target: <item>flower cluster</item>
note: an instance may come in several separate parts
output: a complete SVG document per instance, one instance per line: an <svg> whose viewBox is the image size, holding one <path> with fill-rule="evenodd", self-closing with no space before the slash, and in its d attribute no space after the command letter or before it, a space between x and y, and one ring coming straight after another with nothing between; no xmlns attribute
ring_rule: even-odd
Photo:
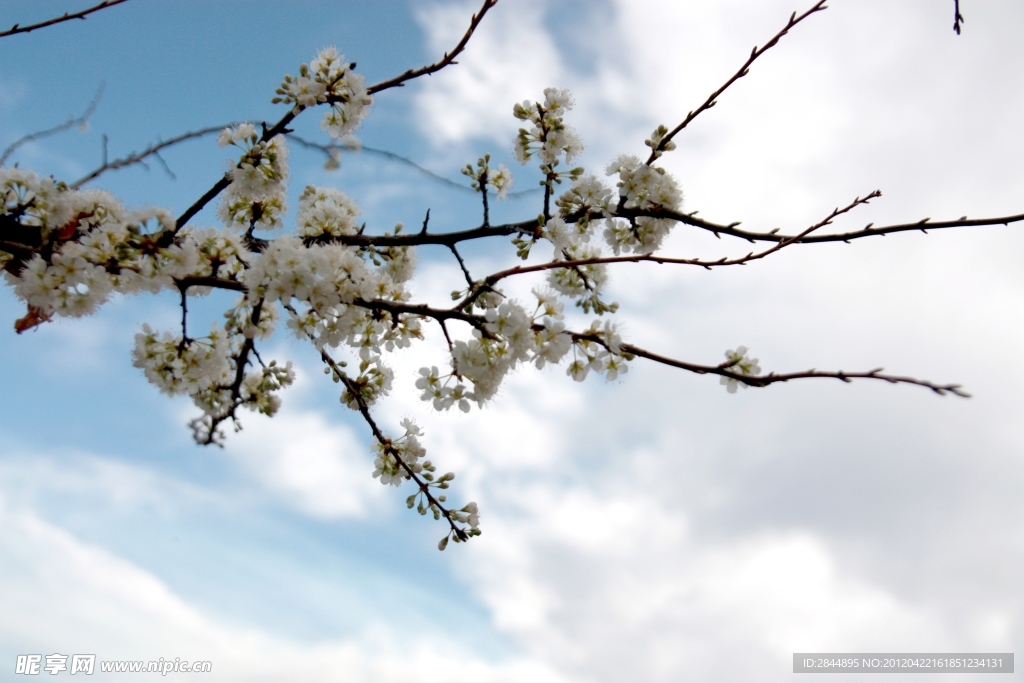
<svg viewBox="0 0 1024 683"><path fill-rule="evenodd" d="M290 362L281 367L274 361L261 369L242 373L238 372L242 342L229 323L222 330L214 326L208 336L196 339L173 335L169 332L157 333L147 323L135 338L133 364L142 370L149 380L168 395L188 395L204 414L192 423L199 440L218 441L221 436L216 431L216 424L233 415L237 405L270 416L276 413L282 403L276 393L294 382L295 375Z"/></svg>
<svg viewBox="0 0 1024 683"><path fill-rule="evenodd" d="M617 175L621 207L628 209L655 210L662 209L676 211L681 208L682 194L674 178L662 168L643 163L635 155L622 155L609 164L606 170L607 175ZM658 249L674 223L670 218L637 217L626 221L619 219L608 219L605 234L606 240L616 254L634 252L640 254L651 253Z"/></svg>
<svg viewBox="0 0 1024 683"><path fill-rule="evenodd" d="M549 363L558 364L574 346L573 337L565 330L562 304L554 291L534 289L533 293L538 302L532 316L515 300L502 301L495 292L488 297L482 296L484 309L483 324L474 330L471 340L456 340L452 346L452 372L442 376L437 367L421 368L416 387L422 391L421 400L430 401L436 410L443 411L457 405L462 412L469 412L471 400L482 405L496 394L504 377L520 363L532 362L540 369ZM580 341L576 344L587 344L591 342Z"/></svg>
<svg viewBox="0 0 1024 683"><path fill-rule="evenodd" d="M467 537L479 536L481 532L479 528L479 515L478 506L476 502L471 502L459 510L452 510L449 514L454 521L459 523L468 524L470 528L463 530ZM442 538L438 545L438 549L443 551L447 546L449 540L453 540L457 543L464 540L453 531ZM435 518L437 517L436 506L435 507Z"/></svg>
<svg viewBox="0 0 1024 683"><path fill-rule="evenodd" d="M341 191L333 188L319 188L310 185L306 187L300 197L297 218L298 234L303 237L318 237L322 235L334 236L351 235L357 232L356 219L361 212L353 200Z"/></svg>
<svg viewBox="0 0 1024 683"><path fill-rule="evenodd" d="M727 361L721 367L739 375L753 377L759 375L761 370L757 359L751 359L748 354L748 349L744 346L740 346L733 350L727 350L725 354ZM726 385L728 393L735 393L738 387L747 388L748 384L732 377L721 376L719 384Z"/></svg>
<svg viewBox="0 0 1024 683"><path fill-rule="evenodd" d="M576 381L583 381L592 369L597 374L604 374L607 380L611 381L628 371L627 361L632 360L633 356L622 349L622 341L614 324L609 321L594 320L590 327L582 333L574 345L574 359L566 372Z"/></svg>
<svg viewBox="0 0 1024 683"><path fill-rule="evenodd" d="M244 151L241 159L228 172L231 182L224 194L218 216L225 224L245 230L278 228L282 226L283 215L286 210L285 197L288 168L287 162L288 150L283 137L279 135L267 141L261 141L253 125L248 122L222 131L218 141L222 147L232 144Z"/></svg>
<svg viewBox="0 0 1024 683"><path fill-rule="evenodd" d="M660 158L665 151L671 151L676 149L676 143L670 140L666 142L664 141L668 131L667 127L663 125L659 125L652 134L650 138L645 141L645 145L651 148L655 159Z"/></svg>
<svg viewBox="0 0 1024 683"><path fill-rule="evenodd" d="M368 95L363 76L353 71L354 65L344 61L344 55L339 54L334 47L322 49L309 65L301 64L298 78L287 74L276 92L278 96L271 100L276 103L294 104L298 110L324 103L332 105L322 121L322 126L333 138L342 138L355 130L368 113L373 99Z"/></svg>
<svg viewBox="0 0 1024 683"><path fill-rule="evenodd" d="M489 165L490 159L490 153L478 159L476 169L469 163L461 172L472 180L471 185L474 190L480 191L486 187L494 190L500 199L505 199L514 181L511 171L503 164L499 164L498 169L492 171Z"/></svg>
<svg viewBox="0 0 1024 683"><path fill-rule="evenodd" d="M199 230L187 228L175 234L174 216L164 209L126 210L113 196L101 190L73 190L62 184L16 169L0 169L0 183L5 195L4 219L10 224L9 238L25 246L19 254L8 254L3 266L17 296L27 303L40 322L55 314L75 317L92 313L115 292L127 294L177 287L176 283L189 278L208 277L235 278L242 270L250 255L237 235L210 229Z"/></svg>
<svg viewBox="0 0 1024 683"><path fill-rule="evenodd" d="M401 486L402 481L410 479L412 475L426 471L425 478L432 479L433 466L429 461L419 462L426 452L417 438L422 435L421 429L410 420L404 419L401 424L406 433L398 439L388 439L382 442L377 442L374 447L377 454L374 463L373 478L379 478L381 485Z"/></svg>
<svg viewBox="0 0 1024 683"><path fill-rule="evenodd" d="M592 175L585 175L575 180L570 188L557 199L556 203L563 217L577 217L577 222L587 225L593 216L609 216L612 209L612 192L596 177Z"/></svg>
<svg viewBox="0 0 1024 683"><path fill-rule="evenodd" d="M566 162L571 162L583 149L583 144L575 132L564 123L564 114L573 108L573 101L568 90L549 88L544 90L545 100L542 104L528 101L514 105L513 114L516 118L533 124L530 129L520 128L513 152L520 163L526 163L534 154L538 154L545 172L550 172L559 162L559 157L564 155Z"/></svg>
<svg viewBox="0 0 1024 683"><path fill-rule="evenodd" d="M232 379L230 359L231 351L229 339L215 326L208 337L201 339L187 339L164 332L161 336L145 323L142 333L136 334L133 354L134 366L143 370L147 378L163 392L169 395L185 394L195 396L212 388L229 384Z"/></svg>

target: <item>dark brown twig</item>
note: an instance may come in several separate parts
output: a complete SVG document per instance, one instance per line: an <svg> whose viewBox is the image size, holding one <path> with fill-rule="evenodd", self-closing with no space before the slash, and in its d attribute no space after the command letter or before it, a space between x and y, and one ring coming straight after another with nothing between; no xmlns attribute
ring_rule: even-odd
<svg viewBox="0 0 1024 683"><path fill-rule="evenodd" d="M370 413L369 408L358 387L344 371L325 350L321 350L321 358L331 369L334 374L344 385L357 404L358 410L370 428L374 437L381 445L395 460L405 472L408 479L412 480L419 490L427 499L431 506L437 509L449 524L452 532L462 541L466 541L469 537L464 528L457 525L455 520L449 510L431 492L427 481L420 477L404 459L391 441L381 431Z"/></svg>
<svg viewBox="0 0 1024 683"><path fill-rule="evenodd" d="M387 81L383 81L368 88L368 93L371 95L393 87L404 87L406 82L425 75L430 75L439 71L451 64L457 64L455 57L462 53L476 29L485 15L493 6L497 4L498 0L484 0L480 10L472 16L470 24L468 28L457 45L450 52L446 52L441 60L433 64L413 70L409 70L398 76Z"/></svg>
<svg viewBox="0 0 1024 683"><path fill-rule="evenodd" d="M795 243L849 242L854 239L908 231L926 231L935 229L1005 225L1024 221L1024 214L978 219L969 219L965 216L957 220L932 222L929 217L913 223L897 224L875 227L872 223L861 230L841 233L812 235L797 239L774 231L765 233L753 232L738 229L739 222L723 225L697 218L694 214L686 214L665 210L620 212L619 215L647 216L674 219L686 224L712 232L717 236L723 234L744 239L750 242L761 241L780 242L793 239Z"/></svg>
<svg viewBox="0 0 1024 683"><path fill-rule="evenodd" d="M126 2L128 0L104 0L100 4L76 13L66 13L61 16L35 24L23 27L18 24L14 24L10 30L0 33L1 38L21 33L25 33L74 19L80 19L85 20L89 14Z"/></svg>
<svg viewBox="0 0 1024 683"><path fill-rule="evenodd" d="M788 246L802 241L811 233L829 224L836 218L863 204L869 203L871 199L881 196L881 191L875 190L863 198L858 197L846 207L834 209L827 217L796 235L779 240L776 245L761 252L752 252L744 256L732 259L723 258L713 261L662 256L651 253L626 256L592 257L594 258L554 261L528 266L518 266L491 274L482 280L481 287L490 288L499 281L511 276L562 268L578 269L586 265L648 262L662 264L693 265L711 269L715 267L742 265L764 258ZM580 272L581 277L586 277Z"/></svg>
<svg viewBox="0 0 1024 683"><path fill-rule="evenodd" d="M71 188L77 189L108 171L116 170L140 163L149 156L154 156L162 162L159 152L167 148L189 140L205 136L223 130L226 126L213 126L199 130L188 132L166 141L156 143L137 153L132 153L125 157L109 162L104 158L103 164L99 167L70 185Z"/></svg>
<svg viewBox="0 0 1024 683"><path fill-rule="evenodd" d="M695 110L689 112L685 119L660 140L656 147L654 147L646 163L651 165L663 151L672 138L691 123L701 113L715 106L718 97L735 82L747 74L750 67L754 61L768 50L773 47L796 25L813 14L827 9L826 0L819 0L814 6L799 16L794 12L784 28L780 31L762 47L755 46L748 58L741 68L720 87L709 96L706 101Z"/></svg>
<svg viewBox="0 0 1024 683"><path fill-rule="evenodd" d="M955 384L938 385L929 381L906 377L882 374L882 367L866 372L826 372L815 370L783 374L770 373L766 375L750 376L730 370L728 364L721 366L710 366L683 362L653 353L629 344L620 345L622 352L670 366L690 371L699 374L713 374L729 378L754 387L763 387L780 382L785 382L796 379L817 378L830 378L850 382L855 379L876 379L895 384L908 384L925 387L940 395L951 394L966 398L971 396L961 389L961 385ZM603 341L595 335L574 335L574 337L596 342L605 345Z"/></svg>
<svg viewBox="0 0 1024 683"><path fill-rule="evenodd" d="M961 35L961 25L966 21L960 12L959 0L954 0L954 30L957 35Z"/></svg>

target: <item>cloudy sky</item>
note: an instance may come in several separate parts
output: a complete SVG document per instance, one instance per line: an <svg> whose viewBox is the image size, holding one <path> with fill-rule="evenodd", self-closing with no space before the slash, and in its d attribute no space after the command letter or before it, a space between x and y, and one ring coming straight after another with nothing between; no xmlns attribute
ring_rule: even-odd
<svg viewBox="0 0 1024 683"><path fill-rule="evenodd" d="M114 300L92 318L59 322L17 337L11 326L23 309L8 287L0 296L2 381L0 433L0 670L7 681L18 654L93 653L101 660L210 659L217 681L536 681L556 683L791 680L793 652L1013 652L1024 638L1024 438L1020 418L1024 405L1024 226L898 234L845 244L796 246L746 267L712 271L637 264L612 273L625 338L650 350L701 363L720 363L724 350L746 344L767 371L875 369L963 385L973 398L940 397L918 387L811 380L729 395L717 380L638 362L619 381L575 383L560 368L518 371L489 408L466 415L431 415L412 386L417 368L443 359L437 336L393 360L397 389L376 411L385 425L416 416L433 460L458 473L454 495L480 502L484 536L439 554L440 525L404 510L404 494L374 482L366 427L344 409L309 349L281 334L271 342L274 357L295 361L300 377L274 420L247 416L224 450L196 447L188 436L189 403L165 399L130 363L133 336L143 322L171 328L178 315L171 297ZM833 0L831 8L801 24L685 132L664 163L684 187L686 210L718 222L796 232L875 188L884 195L836 224L837 230L920 220L1009 215L1024 211L1024 62L1020 43L1024 6L1015 0L963 1L964 35L952 32L952 0ZM269 101L280 79L325 46L337 45L373 83L433 60L458 41L475 2L221 2L132 0L82 21L0 40L0 146L83 111L102 82L106 88L89 128L25 145L14 158L21 166L73 181L101 162L104 134L112 158L185 131L240 120L276 120L283 112ZM581 163L598 171L619 152L639 152L655 125L678 123L807 2L792 0L500 0L455 68L379 97L359 136L365 146L397 152L448 180L485 151L512 166L513 104L552 86L571 88L577 104L569 119L588 146ZM473 195L371 152L345 155L340 171L326 172L322 158L298 147L292 151L292 194L309 182L341 187L359 202L371 230L419 222L428 207L436 230L472 227L480 219ZM224 172L225 153L209 137L166 152L166 163L109 174L96 183L134 204L184 209ZM462 278L449 254L423 250L415 292L440 303ZM679 227L664 252L682 256L741 255L749 246ZM0 24L28 23L90 4L65 0L14 0L3 7ZM512 246L498 239L467 252L473 274L513 263ZM539 212L539 196L528 193L499 206L499 218L522 220ZM535 187L535 171L515 165L518 191ZM316 113L297 129L319 137ZM216 316L217 299L196 314Z"/></svg>

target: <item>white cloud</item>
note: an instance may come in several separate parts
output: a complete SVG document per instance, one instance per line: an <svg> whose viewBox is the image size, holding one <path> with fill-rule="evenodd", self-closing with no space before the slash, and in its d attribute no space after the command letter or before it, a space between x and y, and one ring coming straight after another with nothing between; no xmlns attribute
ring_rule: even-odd
<svg viewBox="0 0 1024 683"><path fill-rule="evenodd" d="M1020 228L980 228L951 233L909 234L845 245L799 247L748 267L713 271L626 266L612 276L628 340L656 351L704 363L720 362L724 349L747 343L768 370L873 368L965 384L976 399L943 399L914 388L816 381L727 396L714 380L638 363L621 384L577 386L560 374L522 370L482 417L427 420L428 435L474 474L462 483L481 504L485 534L468 548L462 574L493 613L496 624L542 661L593 680L770 680L787 678L794 650L1000 650L1019 638L1024 597L1009 576L1024 551L1018 540L1022 507L1014 492L1021 475L1018 387L1024 370L1012 351L1023 344ZM740 219L750 229L796 231L879 185L886 195L837 227L1019 212L1022 98L1005 84L1024 75L1005 52L1016 44L1005 27L1021 20L1019 6L1007 2L972 13L973 31L957 38L948 27L952 8L928 3L840 3L791 32L686 132L665 162L684 184L688 209L724 223ZM678 122L782 25L794 7L782 2L629 2L590 10L610 20L591 36L592 58L582 69L568 30L529 10L499 15L501 35L480 33L456 70L430 81L421 99L459 111L482 101L500 131L495 92L456 72L484 73L482 57L505 50L506 37L529 33L534 43L557 45L556 74L579 102L568 118L590 146L589 165L619 151L638 149L655 124ZM747 252L752 246L679 229L665 252L714 257ZM537 65L490 59L485 72L498 83L532 83L534 99L549 82ZM438 142L487 143L475 125L461 127ZM440 126L441 107L423 108L427 130ZM443 35L426 19L436 42Z"/></svg>
<svg viewBox="0 0 1024 683"><path fill-rule="evenodd" d="M906 235L827 247L794 247L759 264L723 271L625 267L612 279L629 341L700 362L719 362L725 348L748 343L767 369L876 367L966 384L974 400L940 399L916 388L818 381L726 394L714 379L637 363L621 383L576 385L560 371L519 370L488 410L433 416L409 386L418 366L442 363L443 340L395 358L396 392L379 409L391 428L406 414L422 417L431 459L459 473L450 496L480 501L485 535L443 557L525 655L495 664L474 658L443 637L409 643L380 625L364 639L303 644L217 624L151 574L20 509L3 512L5 634L27 633L34 644L94 631L106 648L149 654L155 642L208 656L240 680L291 677L404 680L429 672L440 680L788 680L790 652L801 650L1007 650L1020 638L1024 599L1017 574L1023 555L1020 500L1021 322L1020 228L982 228L952 234ZM801 227L879 184L887 195L842 226L1018 211L1022 185L1019 88L1022 66L1012 57L1022 10L1009 2L973 9L965 36L949 31L949 6L865 1L838 4L792 32L686 132L666 162L683 182L690 211L760 229ZM655 124L679 121L779 27L793 7L780 1L632 2L576 6L592 41L565 41L541 3L500 2L455 67L426 81L416 110L428 138L438 146L511 143L511 103L554 85L570 86L579 103L569 120L581 130L594 158L639 148ZM246 431L229 437L229 456L274 496L314 518L361 517L382 509L401 509L402 494L372 481L366 441L290 393L280 416L268 422L245 414ZM474 8L459 3L420 10L433 52L451 47ZM667 250L717 256L750 248L679 229ZM442 302L461 278L455 267L423 266L417 289ZM469 264L477 277L495 257L476 254Z"/></svg>
<svg viewBox="0 0 1024 683"><path fill-rule="evenodd" d="M300 370L294 387L284 393L282 409L271 419L250 413L240 416L245 428L239 433L230 435L226 442L225 451L241 470L260 483L277 498L312 516L322 518L365 517L384 494L383 487L371 477L373 466L369 445L356 437L349 426L330 421L323 413L301 407L305 383L311 380Z"/></svg>
<svg viewBox="0 0 1024 683"><path fill-rule="evenodd" d="M502 143L510 148L517 122L511 115L512 104L523 99L537 97L537 77L541 75L552 82L541 86L551 85L560 79L561 60L557 49L543 25L544 8L540 2L530 1L496 6L476 31L466 53L459 57L459 66L429 80L417 102L423 132L436 144L459 142L471 137L483 137ZM469 17L479 3L432 5L419 10L418 17L428 33L428 47L433 54L449 51L466 31Z"/></svg>
<svg viewBox="0 0 1024 683"><path fill-rule="evenodd" d="M314 678L323 681L495 681L533 680L550 683L568 680L542 664L519 658L490 662L474 656L457 642L440 635L419 637L407 642L382 626L368 628L360 639L297 643L254 630L219 624L179 597L157 577L97 546L89 545L32 514L4 506L0 508L0 547L6 562L0 565L0 598L5 606L0 621L0 637L5 643L5 654L41 652L96 654L98 660L154 660L160 657L210 661L217 681L270 681ZM135 680L124 674L103 675L97 671L96 680Z"/></svg>

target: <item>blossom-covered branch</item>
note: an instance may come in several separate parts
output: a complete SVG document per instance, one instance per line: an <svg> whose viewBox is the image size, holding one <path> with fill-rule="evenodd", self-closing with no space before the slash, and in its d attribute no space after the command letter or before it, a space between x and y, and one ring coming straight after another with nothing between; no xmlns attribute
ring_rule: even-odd
<svg viewBox="0 0 1024 683"><path fill-rule="evenodd" d="M437 470L429 460L420 461L426 452L419 443L417 437L422 435L422 430L409 420L403 420L402 424L405 434L400 439L392 439L384 435L373 418L360 388L326 351L321 351L321 356L334 378L344 384L348 395L370 428L376 442L377 455L374 474L382 483L398 485L404 480L411 480L417 488L417 492L410 495L406 501L408 508L416 507L419 514L425 515L429 512L437 519L444 517L451 531L443 537L438 546L443 551L451 538L457 543L467 541L470 537L480 535L478 505L472 501L458 511L446 506L447 494L435 494L431 489L446 490L456 474L450 472L438 477L433 473Z"/></svg>
<svg viewBox="0 0 1024 683"><path fill-rule="evenodd" d="M414 384L420 398L438 412L486 407L510 374L526 366L561 365L575 382L594 374L617 380L639 358L703 375L716 375L729 392L799 379L875 380L926 387L939 394L967 395L960 387L881 372L808 371L766 374L742 345L726 351L726 361L717 365L692 363L653 353L622 339L613 315L620 306L607 298L612 265L646 263L715 267L749 264L797 244L855 239L889 232L1016 222L1024 216L871 227L855 232L821 234L824 227L882 194L874 190L794 234L756 233L706 221L684 211L681 183L652 159L626 153L609 160L602 177L574 164L584 145L568 120L575 104L568 90L547 87L539 99L513 104L510 112L522 125L513 142L514 156L541 173L543 194L532 218L491 226L492 200L506 198L514 182L512 171L485 154L461 170L482 202L472 228L450 232L430 231L428 210L419 229L368 227L355 200L339 188L308 185L300 192L294 212L289 212L289 124L306 109L320 108L330 144L300 141L330 154L344 148L369 112L373 94L453 64L494 0L487 0L456 47L439 62L369 88L353 65L334 48L325 48L293 75L285 75L272 101L289 107L277 124L239 123L219 130L218 144L230 153L229 172L179 217L161 208L129 209L107 191L81 187L104 172L136 163L168 146L212 132L195 131L109 163L72 185L19 168L0 168L0 269L27 311L14 325L22 333L55 318L90 315L116 295L171 291L181 304L180 330L160 332L145 324L135 338L133 362L164 394L188 396L200 412L191 424L197 443L222 444L226 424L240 430L240 408L271 416L281 407L280 393L296 379L291 363L262 357L261 345L282 327L317 351L330 378L341 386L339 403L361 414L374 438L374 477L386 485L416 487L406 504L449 525L440 547L479 535L477 503L455 509L445 497L454 473L436 477L416 424L403 420L401 437L389 437L371 410L394 389L395 377L388 358L426 339L426 328L440 327L444 339L439 365L421 368ZM712 260L663 254L662 245L681 226L769 245L740 257ZM412 288L420 246L443 246L459 265L450 304L415 300ZM507 263L489 275L475 278L460 249L462 243L502 238ZM200 335L189 317L189 299L220 289L234 297L222 320ZM659 126L645 142L655 152L671 149L673 137L797 22L825 7L820 1L752 55L747 65L674 132ZM215 228L193 225L197 213L217 198ZM533 287L524 302L502 288L513 277ZM570 330L567 305L594 317Z"/></svg>
<svg viewBox="0 0 1024 683"><path fill-rule="evenodd" d="M306 107L329 102L333 109L324 122L332 137L341 138L357 126L366 114L373 94L394 87L403 86L405 82L423 75L433 74L454 63L454 58L463 51L476 28L488 10L496 4L498 0L485 0L483 6L472 18L468 29L454 49L438 62L416 70L410 70L399 76L366 88L362 76L355 74L350 64L343 64L336 53L325 53L318 57L319 64L314 64L314 71L320 69L320 73L314 75L306 74L297 79L287 76L274 101L292 103L296 105L275 124L268 128L264 125L259 144L266 144L278 135L290 132L287 127ZM224 176L180 215L176 224L176 231L180 229L231 184L230 172Z"/></svg>

